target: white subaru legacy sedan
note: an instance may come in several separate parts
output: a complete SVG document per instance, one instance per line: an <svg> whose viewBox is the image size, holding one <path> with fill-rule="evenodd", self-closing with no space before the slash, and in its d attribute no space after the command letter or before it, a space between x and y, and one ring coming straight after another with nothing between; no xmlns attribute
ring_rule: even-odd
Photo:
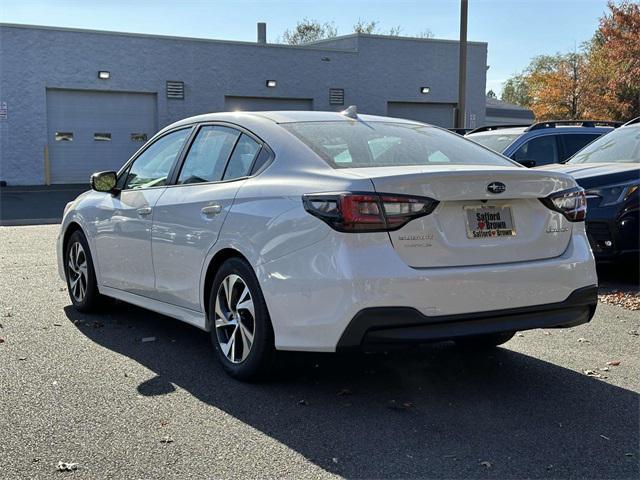
<svg viewBox="0 0 640 480"><path fill-rule="evenodd" d="M117 172L98 172L91 177L91 189L66 206L57 247L61 275L66 279L72 304L80 311L94 310L110 296L187 322L209 332L223 369L236 378L248 379L268 371L277 350L329 352L400 343L419 343L452 339L461 344L486 348L506 342L519 330L573 326L590 321L597 303L597 276L584 225L586 205L584 191L566 174L526 169L504 157L446 130L408 120L355 114L348 112L259 112L206 114L176 122L156 134Z"/></svg>

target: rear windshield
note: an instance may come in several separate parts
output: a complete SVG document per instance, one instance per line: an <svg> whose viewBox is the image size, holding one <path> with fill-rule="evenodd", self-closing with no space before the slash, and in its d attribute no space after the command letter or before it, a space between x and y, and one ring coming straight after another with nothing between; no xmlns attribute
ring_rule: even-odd
<svg viewBox="0 0 640 480"><path fill-rule="evenodd" d="M572 157L568 162L569 164L590 163L640 163L640 127L624 127L602 136L588 145Z"/></svg>
<svg viewBox="0 0 640 480"><path fill-rule="evenodd" d="M516 164L451 132L432 127L412 124L353 121L332 121L328 122L304 122L281 124L284 128L291 132L320 156L333 168L348 168L447 164L461 165L478 164L482 165L515 166Z"/></svg>
<svg viewBox="0 0 640 480"><path fill-rule="evenodd" d="M518 133L481 134L470 134L466 138L478 143L497 152L501 153L505 151L507 147L517 139L522 134Z"/></svg>

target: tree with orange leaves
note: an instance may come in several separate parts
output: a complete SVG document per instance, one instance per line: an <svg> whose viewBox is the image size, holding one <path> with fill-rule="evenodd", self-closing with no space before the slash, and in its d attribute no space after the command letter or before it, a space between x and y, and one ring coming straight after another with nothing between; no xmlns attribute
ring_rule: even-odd
<svg viewBox="0 0 640 480"><path fill-rule="evenodd" d="M628 0L624 0L618 4L608 2L609 12L600 19L599 27L591 41L584 45L581 51L565 54L536 56L525 71L509 79L504 85L502 99L531 108L538 120L559 119L578 119L582 118L626 120L640 115L640 5Z"/></svg>
<svg viewBox="0 0 640 480"><path fill-rule="evenodd" d="M612 2L607 3L610 13L601 18L599 27L591 42L587 53L588 69L586 77L588 104L587 109L591 116L619 120L626 120L640 115L640 4L634 2L624 1L617 6Z"/></svg>

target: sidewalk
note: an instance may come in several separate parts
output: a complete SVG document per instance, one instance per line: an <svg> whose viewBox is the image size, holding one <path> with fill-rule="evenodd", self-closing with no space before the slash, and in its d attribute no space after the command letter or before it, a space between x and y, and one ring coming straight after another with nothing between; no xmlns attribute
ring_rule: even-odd
<svg viewBox="0 0 640 480"><path fill-rule="evenodd" d="M90 188L88 184L68 184L66 185L42 186L12 186L0 188L0 226L11 226L60 223L65 205L83 192Z"/></svg>

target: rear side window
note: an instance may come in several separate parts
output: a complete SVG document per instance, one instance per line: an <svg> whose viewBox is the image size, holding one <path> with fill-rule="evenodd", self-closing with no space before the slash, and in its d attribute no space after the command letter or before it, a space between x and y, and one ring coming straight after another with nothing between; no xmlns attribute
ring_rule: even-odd
<svg viewBox="0 0 640 480"><path fill-rule="evenodd" d="M560 137L562 142L563 142L564 152L563 158L560 160L564 160L572 156L587 145L600 136L599 134L567 134Z"/></svg>
<svg viewBox="0 0 640 480"><path fill-rule="evenodd" d="M559 157L556 136L550 135L537 137L526 142L512 155L512 159L518 162L522 162L528 160L532 160L536 162L536 166L558 163Z"/></svg>
<svg viewBox="0 0 640 480"><path fill-rule="evenodd" d="M505 151L509 145L513 143L517 138L521 136L521 133L490 133L484 134L479 133L475 134L471 134L465 137L480 144L497 152L501 153Z"/></svg>
<svg viewBox="0 0 640 480"><path fill-rule="evenodd" d="M187 184L218 181L222 179L228 159L241 132L231 128L220 126L205 125L201 127L188 152L178 179L177 184Z"/></svg>
<svg viewBox="0 0 640 480"><path fill-rule="evenodd" d="M228 180L243 177L249 175L253 162L260 149L260 144L245 134L242 134L235 147L224 174L223 180Z"/></svg>
<svg viewBox="0 0 640 480"><path fill-rule="evenodd" d="M506 166L515 165L503 157L480 146L458 135L438 128L416 124L354 121L332 121L328 122L296 122L281 125L308 146L334 168L353 168L444 164L472 164Z"/></svg>

